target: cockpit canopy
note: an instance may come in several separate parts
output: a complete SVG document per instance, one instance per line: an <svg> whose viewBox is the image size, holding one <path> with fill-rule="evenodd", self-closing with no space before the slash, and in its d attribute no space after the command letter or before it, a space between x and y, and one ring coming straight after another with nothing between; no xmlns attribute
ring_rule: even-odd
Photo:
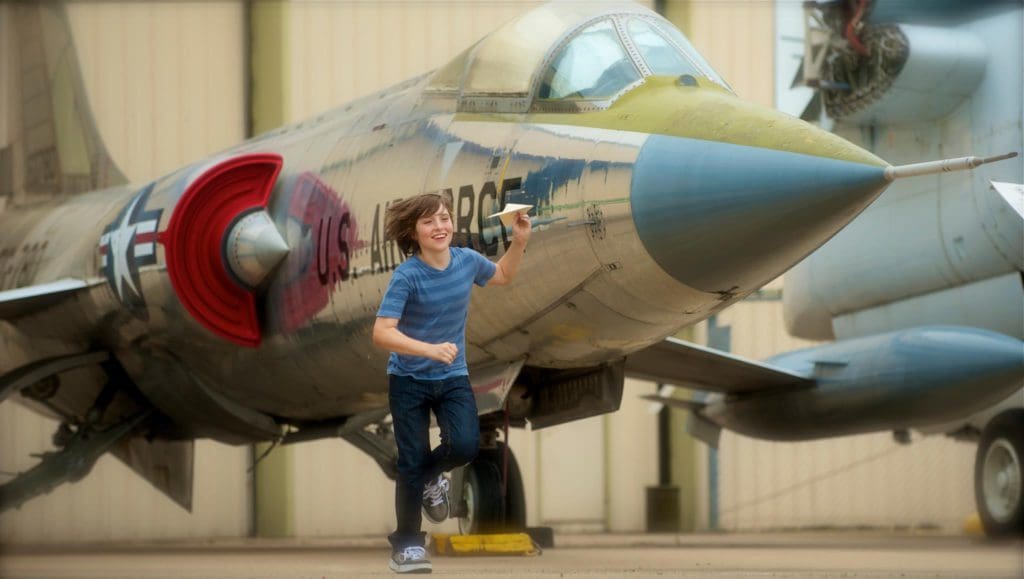
<svg viewBox="0 0 1024 579"><path fill-rule="evenodd" d="M654 74L707 79L727 89L727 85L677 28L655 13L634 4L586 6L573 3L552 3L533 10L488 35L433 74L427 88L428 93L453 96L460 111L485 112L526 112L530 110L591 110L609 107L617 97Z"/></svg>

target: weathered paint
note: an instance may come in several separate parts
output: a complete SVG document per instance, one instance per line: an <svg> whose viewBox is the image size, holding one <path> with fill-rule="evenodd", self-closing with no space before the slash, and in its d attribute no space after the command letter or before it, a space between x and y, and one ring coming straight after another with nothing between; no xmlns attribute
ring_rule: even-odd
<svg viewBox="0 0 1024 579"><path fill-rule="evenodd" d="M472 121L517 122L579 126L646 133L728 143L829 158L881 167L888 166L885 161L837 136L784 113L745 102L707 79L697 79L698 87L680 85L675 78L652 76L639 86L622 96L606 110L571 113L530 113L525 115L489 113L461 113L456 115L456 120Z"/></svg>

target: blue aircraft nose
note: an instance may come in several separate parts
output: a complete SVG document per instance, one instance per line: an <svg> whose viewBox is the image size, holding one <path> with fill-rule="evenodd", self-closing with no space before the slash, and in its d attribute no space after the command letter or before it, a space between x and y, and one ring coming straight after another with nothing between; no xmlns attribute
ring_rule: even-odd
<svg viewBox="0 0 1024 579"><path fill-rule="evenodd" d="M703 291L732 293L755 289L775 278L834 235L885 189L884 166L779 150L664 135L650 135L635 163L631 189L632 212L637 231L647 251L665 271L686 285Z"/></svg>

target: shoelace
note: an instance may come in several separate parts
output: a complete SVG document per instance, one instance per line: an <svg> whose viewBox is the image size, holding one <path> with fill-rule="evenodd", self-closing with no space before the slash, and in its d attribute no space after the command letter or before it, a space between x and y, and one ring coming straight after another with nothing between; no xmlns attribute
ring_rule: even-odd
<svg viewBox="0 0 1024 579"><path fill-rule="evenodd" d="M444 502L444 494L448 489L449 484L447 479L441 477L438 482L429 484L426 487L424 494L431 502L431 506L436 506Z"/></svg>
<svg viewBox="0 0 1024 579"><path fill-rule="evenodd" d="M403 550L402 555L405 560L426 559L426 551L424 547L416 546L410 546L412 547L407 547Z"/></svg>

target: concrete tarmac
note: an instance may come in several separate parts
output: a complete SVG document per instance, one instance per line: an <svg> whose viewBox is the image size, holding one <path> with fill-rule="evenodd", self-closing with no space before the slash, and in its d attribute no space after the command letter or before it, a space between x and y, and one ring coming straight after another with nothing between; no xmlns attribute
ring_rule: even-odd
<svg viewBox="0 0 1024 579"><path fill-rule="evenodd" d="M993 542L960 536L866 532L801 533L648 535L626 534L556 535L556 546L536 556L496 557L432 557L435 575L469 577L582 577L843 578L1024 578L1024 544L1020 541ZM307 578L392 576L386 565L389 551L383 538L365 539L235 539L177 542L110 543L98 545L47 546L0 546L0 578L177 578Z"/></svg>

